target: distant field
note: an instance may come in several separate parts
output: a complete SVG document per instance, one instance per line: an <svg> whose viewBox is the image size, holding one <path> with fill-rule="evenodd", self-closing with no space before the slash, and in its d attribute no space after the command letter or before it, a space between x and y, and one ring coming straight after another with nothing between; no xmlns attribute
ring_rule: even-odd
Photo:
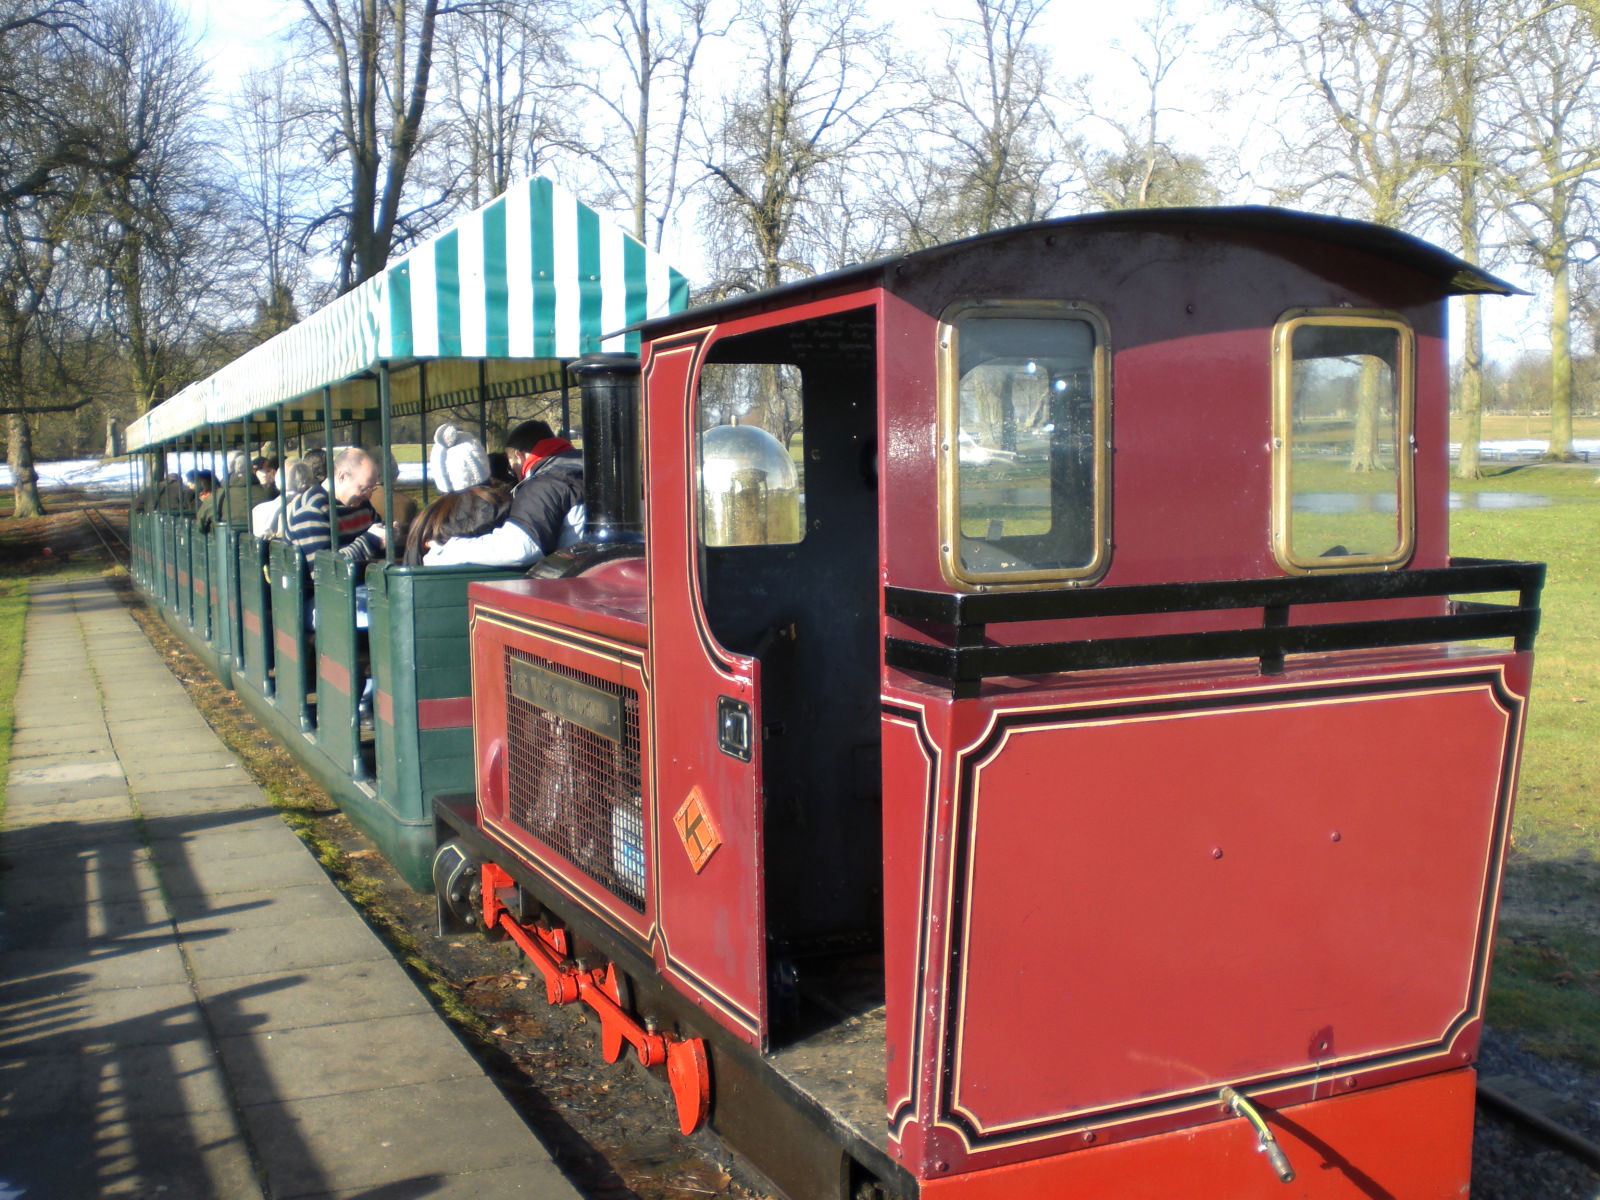
<svg viewBox="0 0 1600 1200"><path fill-rule="evenodd" d="M1482 440L1519 440L1529 438L1549 439L1550 421L1548 414L1527 416L1510 414L1484 414L1482 429ZM1574 436L1578 438L1600 438L1600 416L1576 416L1574 420ZM1457 442L1462 441L1462 421L1458 416L1451 419L1451 440Z"/></svg>

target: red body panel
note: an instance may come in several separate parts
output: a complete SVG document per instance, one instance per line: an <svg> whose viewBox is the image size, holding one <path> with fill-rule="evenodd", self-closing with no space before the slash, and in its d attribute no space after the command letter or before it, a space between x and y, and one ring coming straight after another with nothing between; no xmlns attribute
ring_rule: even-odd
<svg viewBox="0 0 1600 1200"><path fill-rule="evenodd" d="M1067 1150L1210 1120L1219 1087L1232 1083L1273 1105L1311 1101L1365 1084L1438 1071L1469 1062L1475 1047L1526 686L1526 661L1510 656L1310 666L1274 680L1143 671L956 702L901 685L886 695L885 804L891 1120L899 1130L901 1159L920 1177ZM925 806L930 775L938 780L936 804Z"/></svg>
<svg viewBox="0 0 1600 1200"><path fill-rule="evenodd" d="M931 1200L1172 1200L1442 1200L1460 1200L1468 1194L1476 1073L1466 1069L1289 1108L1269 1115L1266 1120L1297 1173L1293 1183L1280 1182L1257 1147L1254 1131L1239 1119L1023 1163L925 1183L921 1193Z"/></svg>
<svg viewBox="0 0 1600 1200"><path fill-rule="evenodd" d="M532 654L583 675L612 682L639 694L641 708L649 708L649 692L644 671L643 624L627 614L640 606L637 590L597 580L475 582L469 586L473 665L472 719L477 765L479 825L512 849L561 893L646 945L654 938L655 900L647 894L643 913L619 899L582 866L516 823L509 810L507 731L508 723L507 648ZM643 834L646 865L659 853L659 833L645 805ZM652 793L648 731L642 727L640 753L643 795Z"/></svg>
<svg viewBox="0 0 1600 1200"><path fill-rule="evenodd" d="M648 502L651 671L654 678L672 680L672 702L653 707L657 828L672 829L672 816L697 793L722 842L699 869L675 836L657 861L663 937L657 955L663 974L679 983L722 1024L750 1042L761 1040L766 980L761 853L761 752L758 738L748 763L718 750L718 696L727 696L750 704L759 729L757 663L718 647L705 625L699 596L698 554L688 449L695 444L689 386L702 339L695 337L654 353L647 368L650 405Z"/></svg>

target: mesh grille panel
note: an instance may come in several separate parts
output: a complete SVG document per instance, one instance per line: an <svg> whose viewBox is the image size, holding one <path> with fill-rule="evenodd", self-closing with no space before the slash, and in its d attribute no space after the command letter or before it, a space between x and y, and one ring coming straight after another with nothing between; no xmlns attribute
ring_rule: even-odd
<svg viewBox="0 0 1600 1200"><path fill-rule="evenodd" d="M512 821L565 856L638 911L644 911L645 873L641 787L638 696L635 691L527 652L508 648L504 665L508 715L508 810ZM544 674L572 681L578 689L605 693L620 705L619 738L605 736L520 694L514 685L518 662L527 664Z"/></svg>

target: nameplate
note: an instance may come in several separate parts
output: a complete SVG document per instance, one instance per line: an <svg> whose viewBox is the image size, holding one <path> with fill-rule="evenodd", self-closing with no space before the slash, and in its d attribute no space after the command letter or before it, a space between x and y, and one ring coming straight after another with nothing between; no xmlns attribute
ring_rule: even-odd
<svg viewBox="0 0 1600 1200"><path fill-rule="evenodd" d="M515 658L512 662L511 691L516 698L613 741L622 741L623 711L621 698L571 678Z"/></svg>

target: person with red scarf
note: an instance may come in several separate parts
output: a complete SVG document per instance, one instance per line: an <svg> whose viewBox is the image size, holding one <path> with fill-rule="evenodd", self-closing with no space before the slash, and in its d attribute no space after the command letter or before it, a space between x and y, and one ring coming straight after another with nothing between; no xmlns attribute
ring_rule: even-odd
<svg viewBox="0 0 1600 1200"><path fill-rule="evenodd" d="M555 436L547 423L533 419L517 425L506 438L505 451L516 480L505 521L492 530L476 536L456 537L434 544L422 561L428 566L472 564L497 567L526 567L556 550L575 543L582 532L585 511L581 454L566 439Z"/></svg>

